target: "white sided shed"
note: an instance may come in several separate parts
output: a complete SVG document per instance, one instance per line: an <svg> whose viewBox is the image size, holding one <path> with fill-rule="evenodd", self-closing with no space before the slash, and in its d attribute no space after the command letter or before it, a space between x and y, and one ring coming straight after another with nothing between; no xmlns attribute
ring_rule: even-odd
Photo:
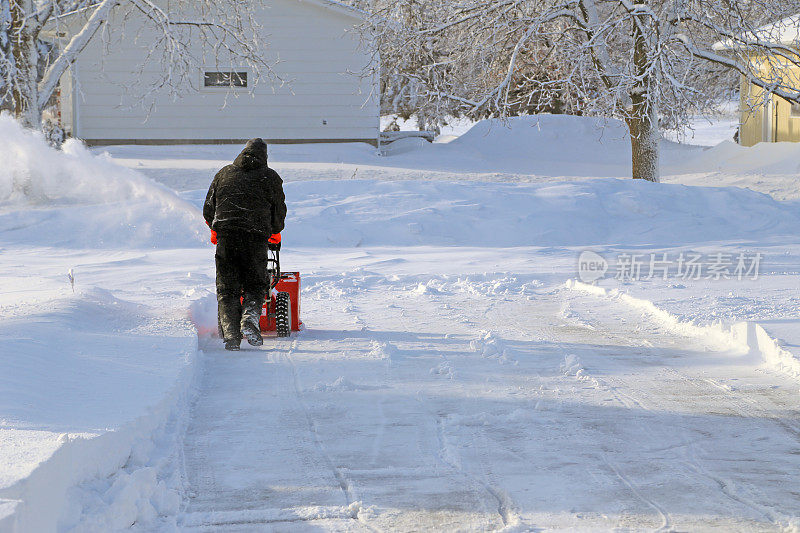
<svg viewBox="0 0 800 533"><path fill-rule="evenodd" d="M61 80L59 97L62 124L66 132L92 145L115 144L174 144L241 142L255 136L274 143L338 142L365 142L376 144L379 133L378 68L371 68L368 76L359 75L371 59L372 53L363 47L359 33L353 29L363 21L361 12L331 0L260 0L255 15L265 37L265 61L279 60L273 69L286 82L282 87L264 78L255 84L255 75L249 68L215 59L198 61L196 72L179 98L170 97L167 90L148 87L148 78L156 79L165 68L158 59L147 60L152 41L130 13L114 13L106 27L98 31ZM56 31L63 43L83 25L91 10L69 15ZM237 87L231 89L230 73L235 73ZM143 98L146 90L153 90L152 94Z"/></svg>

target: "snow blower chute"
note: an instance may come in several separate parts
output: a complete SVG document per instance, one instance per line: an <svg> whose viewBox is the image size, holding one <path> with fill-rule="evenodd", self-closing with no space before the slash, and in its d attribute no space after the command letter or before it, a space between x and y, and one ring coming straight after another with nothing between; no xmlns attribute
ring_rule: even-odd
<svg viewBox="0 0 800 533"><path fill-rule="evenodd" d="M263 307L260 319L260 329L264 332L276 332L278 337L289 337L292 331L299 331L302 325L300 318L300 272L282 272L280 266L280 253L281 243L278 236L277 242L271 237L268 247L268 270L270 285L270 290Z"/></svg>

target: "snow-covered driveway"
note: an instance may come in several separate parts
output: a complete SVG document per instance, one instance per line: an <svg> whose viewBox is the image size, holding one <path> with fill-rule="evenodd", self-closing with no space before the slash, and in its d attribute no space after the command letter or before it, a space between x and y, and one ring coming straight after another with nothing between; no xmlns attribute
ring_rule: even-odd
<svg viewBox="0 0 800 533"><path fill-rule="evenodd" d="M186 495L179 524L188 529L245 531L278 530L412 531L581 529L686 530L771 530L790 521L800 506L800 494L789 489L800 482L797 382L764 367L757 357L710 334L686 336L620 302L567 289L513 280L466 281L451 277L436 284L418 285L409 279L362 274L311 282L302 302L310 328L290 340L270 339L263 348L232 354L220 350L216 339L205 342L205 374L184 443Z"/></svg>
<svg viewBox="0 0 800 533"><path fill-rule="evenodd" d="M602 176L625 176L629 143L611 135L617 126L576 128L552 116L541 130L521 122L514 130L481 129L450 145L395 145L385 157L361 145L271 146L275 166L284 176L289 208L282 267L302 272L304 331L288 340L269 339L263 348L228 354L215 337L214 252L198 210L212 174L236 154L238 147L116 147L100 158L73 142L57 153L7 120L0 120L0 137L13 148L11 166L0 166L0 491L0 531L331 531L638 530L800 531L800 326L797 281L800 271L800 203L778 199L798 197L795 146L776 147L784 155L723 145L707 151L670 144L662 146L668 168L687 167L661 184ZM633 255L761 256L759 279L615 279L611 272L593 288L575 283L578 256L588 249L612 260ZM770 192L772 196L730 186L698 187L669 182L726 184L732 181ZM560 150L567 137L574 151Z"/></svg>

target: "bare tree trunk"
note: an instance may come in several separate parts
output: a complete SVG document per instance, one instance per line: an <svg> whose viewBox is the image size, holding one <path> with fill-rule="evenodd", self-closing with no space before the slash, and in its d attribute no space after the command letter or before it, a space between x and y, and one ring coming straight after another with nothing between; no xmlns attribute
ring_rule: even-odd
<svg viewBox="0 0 800 533"><path fill-rule="evenodd" d="M651 62L645 17L639 16L632 16L632 33L634 41L633 62L636 75L636 82L630 94L631 100L626 119L631 139L632 155L632 178L637 179L643 179L655 182L659 182L659 132L657 106L655 102L654 83L651 72Z"/></svg>
<svg viewBox="0 0 800 533"><path fill-rule="evenodd" d="M39 54L37 44L37 30L29 19L34 10L33 0L17 0L11 3L11 31L12 47L16 82L12 94L12 103L15 115L25 127L41 129L41 111L38 100L38 66Z"/></svg>
<svg viewBox="0 0 800 533"><path fill-rule="evenodd" d="M638 95L633 95L633 105L629 116L626 120L630 135L632 154L632 178L637 179L644 179L649 181L658 182L660 174L659 163L659 145L660 135L658 127L658 119L655 105Z"/></svg>

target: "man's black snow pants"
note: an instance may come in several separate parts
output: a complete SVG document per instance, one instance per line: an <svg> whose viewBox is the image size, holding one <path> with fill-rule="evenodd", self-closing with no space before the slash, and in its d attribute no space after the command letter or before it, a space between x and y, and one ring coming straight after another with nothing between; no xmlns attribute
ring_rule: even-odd
<svg viewBox="0 0 800 533"><path fill-rule="evenodd" d="M250 320L257 324L268 288L267 260L268 256L267 239L264 235L245 232L228 231L218 233L218 242L215 255L219 326L224 339L242 340L241 330L245 321Z"/></svg>

